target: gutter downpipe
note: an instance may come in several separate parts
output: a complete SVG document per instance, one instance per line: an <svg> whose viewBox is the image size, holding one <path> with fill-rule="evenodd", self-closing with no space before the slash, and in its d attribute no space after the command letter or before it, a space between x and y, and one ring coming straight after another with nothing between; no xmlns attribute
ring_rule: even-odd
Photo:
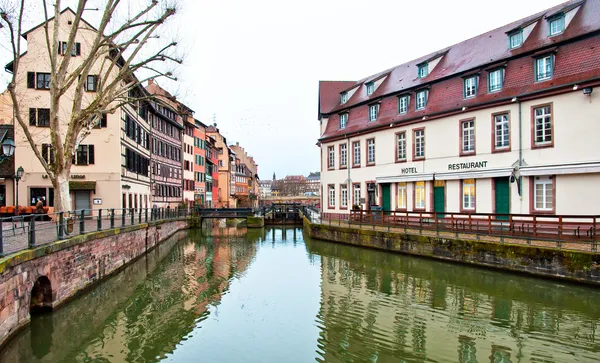
<svg viewBox="0 0 600 363"><path fill-rule="evenodd" d="M522 100L518 99L518 106L519 128L519 158L518 162L519 182L517 186L518 188L518 193L520 198L521 204L521 209L522 207L522 178L520 174L520 170L522 165L522 108L521 101Z"/></svg>
<svg viewBox="0 0 600 363"><path fill-rule="evenodd" d="M350 203L351 200L353 202L352 198L349 196L353 196L351 179L350 178L350 170L351 166L350 161L350 151L349 138L347 134L345 135L346 139L347 151L346 155L347 175L348 178L347 183L347 202L348 208L351 212L353 204Z"/></svg>

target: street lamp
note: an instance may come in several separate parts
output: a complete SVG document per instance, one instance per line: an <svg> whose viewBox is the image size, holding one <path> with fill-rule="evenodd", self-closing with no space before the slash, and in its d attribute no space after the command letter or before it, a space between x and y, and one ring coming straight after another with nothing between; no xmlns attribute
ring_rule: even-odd
<svg viewBox="0 0 600 363"><path fill-rule="evenodd" d="M24 169L20 165L19 167L14 178L16 182L16 204L15 202L16 208L16 215L20 214L19 213L18 196L18 186L19 182L22 177L24 173ZM4 149L4 144L3 147Z"/></svg>
<svg viewBox="0 0 600 363"><path fill-rule="evenodd" d="M2 153L3 151L2 157L5 158L11 157L14 153L15 149L15 144L13 140L9 138L6 138L2 144Z"/></svg>

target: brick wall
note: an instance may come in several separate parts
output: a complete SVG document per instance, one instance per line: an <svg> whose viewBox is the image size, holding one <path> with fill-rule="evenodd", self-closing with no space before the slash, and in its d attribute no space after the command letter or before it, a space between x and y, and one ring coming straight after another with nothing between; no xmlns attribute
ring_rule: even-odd
<svg viewBox="0 0 600 363"><path fill-rule="evenodd" d="M17 253L5 258L0 269L0 346L4 343L8 337L21 327L30 322L30 301L32 288L39 277L45 276L50 280L52 291L52 299L51 306L54 308L67 301L85 288L117 271L178 231L188 227L187 219L159 224L141 225L106 231L96 232Z"/></svg>

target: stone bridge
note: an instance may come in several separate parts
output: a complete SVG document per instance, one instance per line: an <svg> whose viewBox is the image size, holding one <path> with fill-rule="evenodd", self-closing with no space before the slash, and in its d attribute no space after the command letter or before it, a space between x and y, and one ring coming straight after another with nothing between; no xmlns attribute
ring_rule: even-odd
<svg viewBox="0 0 600 363"><path fill-rule="evenodd" d="M0 346L18 330L29 323L31 313L53 309L69 300L85 289L119 270L180 230L188 228L190 221L186 217L176 220L158 221L108 230L88 233L15 253L0 259Z"/></svg>

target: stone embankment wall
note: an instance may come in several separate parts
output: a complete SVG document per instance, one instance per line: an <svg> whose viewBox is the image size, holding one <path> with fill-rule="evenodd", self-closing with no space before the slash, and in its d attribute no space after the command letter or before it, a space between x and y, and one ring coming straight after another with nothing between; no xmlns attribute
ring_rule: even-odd
<svg viewBox="0 0 600 363"><path fill-rule="evenodd" d="M392 232L386 232L317 224L312 224L304 217L304 230L312 238L401 253L491 268L600 286L600 254L502 243L432 237Z"/></svg>
<svg viewBox="0 0 600 363"><path fill-rule="evenodd" d="M0 346L16 331L29 323L32 298L36 305L54 308L64 303L89 286L116 272L180 230L188 228L189 220L184 219L176 221L155 222L105 231L89 233L28 250L21 251L0 259Z"/></svg>

